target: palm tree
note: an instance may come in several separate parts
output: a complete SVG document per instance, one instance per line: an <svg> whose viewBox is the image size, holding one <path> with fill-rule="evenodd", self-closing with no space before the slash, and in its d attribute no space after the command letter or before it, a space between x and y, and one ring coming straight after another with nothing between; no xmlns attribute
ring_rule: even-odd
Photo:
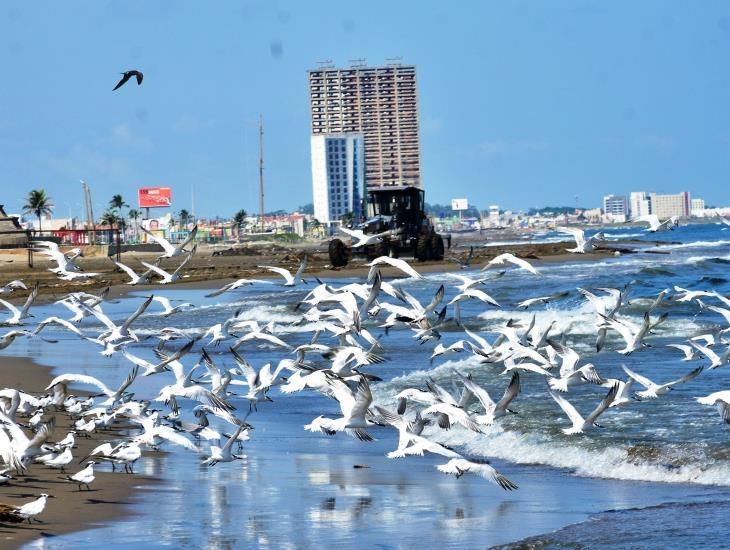
<svg viewBox="0 0 730 550"><path fill-rule="evenodd" d="M182 209L179 213L179 218L181 227L183 227L187 229L187 225L190 217L190 213L185 209Z"/></svg>
<svg viewBox="0 0 730 550"><path fill-rule="evenodd" d="M113 195L113 196L109 204L110 209L114 210L118 210L121 212L122 207L128 207L129 205L125 203L121 195Z"/></svg>
<svg viewBox="0 0 730 550"><path fill-rule="evenodd" d="M107 209L109 210L105 211L100 220L100 224L109 226L111 228L121 228L123 225L123 219L117 215L116 211L112 209ZM112 232L110 229L109 234L109 241L111 244L112 238Z"/></svg>
<svg viewBox="0 0 730 550"><path fill-rule="evenodd" d="M40 233L41 229L41 216L44 215L50 216L54 205L51 202L44 189L30 191L23 207L23 213L28 214L36 214L39 223L38 227Z"/></svg>
<svg viewBox="0 0 730 550"><path fill-rule="evenodd" d="M134 236L135 242L138 237L137 233L138 229L138 225L137 221L142 215L141 211L134 209L130 209L128 212L128 217L132 220L134 220L133 228L134 230Z"/></svg>
<svg viewBox="0 0 730 550"><path fill-rule="evenodd" d="M243 209L242 209L235 213L233 219L234 223L234 227L236 227L236 234L237 238L240 237L240 233L241 229L245 222L247 216L247 212Z"/></svg>
<svg viewBox="0 0 730 550"><path fill-rule="evenodd" d="M111 211L115 211L119 213L120 219L117 223L118 227L123 231L123 230L126 225L126 223L122 209L129 206L124 200L120 194L115 194L112 198L109 203L109 208Z"/></svg>

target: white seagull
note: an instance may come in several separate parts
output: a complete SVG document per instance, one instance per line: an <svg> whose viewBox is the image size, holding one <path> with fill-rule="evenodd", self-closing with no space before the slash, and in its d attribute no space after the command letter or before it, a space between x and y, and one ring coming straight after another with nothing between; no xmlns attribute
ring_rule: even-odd
<svg viewBox="0 0 730 550"><path fill-rule="evenodd" d="M703 371L703 367L698 367L682 377L676 380L663 384L657 384L645 377L633 371L624 365L622 365L623 370L634 380L646 388L645 390L636 392L636 397L640 399L655 399L662 395L667 394L673 387L691 380L697 377Z"/></svg>
<svg viewBox="0 0 730 550"><path fill-rule="evenodd" d="M13 326L24 325L23 321L31 316L29 313L29 309L37 297L39 290L39 285L37 282L27 298L23 306L19 309L12 304L0 298L0 303L9 310L12 315L0 322L0 325Z"/></svg>
<svg viewBox="0 0 730 550"><path fill-rule="evenodd" d="M348 235L353 239L352 248L357 248L382 242L382 237L390 233L390 231L386 231L378 234L366 234L361 230L357 229L353 230L341 226L337 228L342 232Z"/></svg>
<svg viewBox="0 0 730 550"><path fill-rule="evenodd" d="M15 289L27 289L27 287L22 280L14 280L0 287L0 295L4 294L8 294L12 293Z"/></svg>
<svg viewBox="0 0 730 550"><path fill-rule="evenodd" d="M179 256L188 251L184 248L193 241L197 233L198 229L197 225L196 225L185 240L181 243L177 245L173 245L165 238L154 235L143 227L141 227L142 231L151 239L159 244L164 249L164 253L159 258L171 258Z"/></svg>
<svg viewBox="0 0 730 550"><path fill-rule="evenodd" d="M573 406L561 395L550 390L549 392L551 396L561 408L566 415L568 416L572 423L571 427L562 429L563 433L567 435L571 435L583 432L594 427L601 427L596 422L599 416L608 408L615 398L618 392L619 387L616 383L591 414L584 419Z"/></svg>
<svg viewBox="0 0 730 550"><path fill-rule="evenodd" d="M162 317L168 317L178 312L194 307L192 303L185 302L173 307L170 299L162 296L153 296L153 301L159 303L163 308Z"/></svg>
<svg viewBox="0 0 730 550"><path fill-rule="evenodd" d="M597 233L586 240L584 230L578 228L566 227L556 227L557 232L572 235L576 243L576 247L567 249L568 252L581 254L592 251L596 249L596 243L604 240L604 234L601 232Z"/></svg>
<svg viewBox="0 0 730 550"><path fill-rule="evenodd" d="M322 432L328 435L333 435L337 432L342 431L362 441L373 441L373 437L364 430L370 425L365 416L373 398L366 379L362 376L355 393L345 384L338 381L328 380L331 392L340 405L342 417L338 419L331 419L320 416L316 418L304 428L308 431L315 432Z"/></svg>
<svg viewBox="0 0 730 550"><path fill-rule="evenodd" d="M93 467L95 463L94 461L89 461L86 467L78 472L72 475L67 477L68 480L74 482L78 485L79 491L82 491L82 486L86 486L86 490L90 490L90 485L95 479Z"/></svg>
<svg viewBox="0 0 730 550"><path fill-rule="evenodd" d="M401 271L411 277L418 279L423 279L423 276L413 268L405 261L400 259L392 258L388 256L381 256L364 265L371 268L367 278L369 281L374 277L377 270L377 266L384 265L388 265Z"/></svg>
<svg viewBox="0 0 730 550"><path fill-rule="evenodd" d="M541 274L528 262L509 253L503 253L489 261L482 269L482 271L486 270L495 265L502 265L508 263L510 263L519 268L539 276Z"/></svg>
<svg viewBox="0 0 730 550"><path fill-rule="evenodd" d="M305 255L301 261L299 267L294 275L287 269L275 266L258 265L259 268L269 270L282 276L285 281L283 286L296 286L306 281L303 280L302 276L307 265L307 256Z"/></svg>
<svg viewBox="0 0 730 550"><path fill-rule="evenodd" d="M195 251L195 246L193 249L172 273L167 272L158 266L147 263L143 261L141 263L150 270L162 277L162 279L158 284L169 284L178 281L182 278L181 271L189 263L193 256Z"/></svg>
<svg viewBox="0 0 730 550"><path fill-rule="evenodd" d="M448 463L436 466L437 469L443 473L455 475L457 479L466 473L472 473L480 476L497 485L508 492L514 490L519 487L507 478L495 470L492 466L485 462L478 462L461 458L452 458Z"/></svg>
<svg viewBox="0 0 730 550"><path fill-rule="evenodd" d="M657 216L653 214L649 214L632 219L633 222L645 222L649 224L649 226L646 231L651 232L661 232L671 230L677 225L678 218L674 216L662 222L660 222Z"/></svg>
<svg viewBox="0 0 730 550"><path fill-rule="evenodd" d="M204 296L208 298L218 296L226 292L240 288L244 286L249 286L258 283L267 284L271 284L270 281L266 281L257 279L249 279L243 278L227 284L221 288L210 293Z"/></svg>
<svg viewBox="0 0 730 550"><path fill-rule="evenodd" d="M705 405L716 405L721 417L726 423L730 424L730 390L725 390L712 393L704 397L700 397L696 398L699 403Z"/></svg>
<svg viewBox="0 0 730 550"><path fill-rule="evenodd" d="M105 406L113 406L124 398L126 389L133 383L137 375L138 367L136 366L116 390L111 389L102 382L93 376L80 374L62 374L53 379L45 389L48 390L57 385L67 385L73 383L91 385L99 389L108 398L101 404Z"/></svg>
<svg viewBox="0 0 730 550"><path fill-rule="evenodd" d="M148 284L153 270L149 268L143 273L139 275L130 267L120 262L113 262L121 269L130 277L130 281L125 284L129 285L133 285Z"/></svg>

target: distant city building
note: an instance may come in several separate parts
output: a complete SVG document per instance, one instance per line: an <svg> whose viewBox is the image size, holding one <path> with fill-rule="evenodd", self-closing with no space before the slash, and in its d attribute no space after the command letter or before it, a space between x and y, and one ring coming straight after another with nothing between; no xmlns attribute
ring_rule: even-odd
<svg viewBox="0 0 730 550"><path fill-rule="evenodd" d="M650 213L657 216L660 219L665 219L673 217L689 217L691 214L691 198L689 192L681 192L681 193L669 195L662 195L654 193L649 193Z"/></svg>
<svg viewBox="0 0 730 550"><path fill-rule="evenodd" d="M320 134L311 136L311 154L314 216L319 222L328 224L339 220L348 213L352 213L358 218L360 214L360 192L364 176L363 149L363 137L359 134Z"/></svg>
<svg viewBox="0 0 730 550"><path fill-rule="evenodd" d="M603 199L603 210L605 214L612 216L621 216L625 217L628 213L628 201L626 196L607 195Z"/></svg>
<svg viewBox="0 0 730 550"><path fill-rule="evenodd" d="M596 223L601 221L602 215L601 208L595 208L582 211L582 215L589 223ZM611 221L620 222L625 221L625 214L622 215L616 214L611 216L613 216ZM566 223L568 223L572 220L566 219Z"/></svg>
<svg viewBox="0 0 730 550"><path fill-rule="evenodd" d="M650 204L645 192L631 192L629 199L629 214L631 219L633 219L642 216L650 215Z"/></svg>
<svg viewBox="0 0 730 550"><path fill-rule="evenodd" d="M366 188L389 185L409 185L421 188L419 131L415 66L394 64L380 67L355 66L341 69L324 67L308 71L311 115L311 132L313 136L356 133L362 135L364 150L364 180L359 181Z"/></svg>
<svg viewBox="0 0 730 550"><path fill-rule="evenodd" d="M702 199L691 199L691 217L697 217L704 216L705 205L705 201Z"/></svg>
<svg viewBox="0 0 730 550"><path fill-rule="evenodd" d="M500 213L498 205L489 205L489 223L491 227L496 227L500 226Z"/></svg>

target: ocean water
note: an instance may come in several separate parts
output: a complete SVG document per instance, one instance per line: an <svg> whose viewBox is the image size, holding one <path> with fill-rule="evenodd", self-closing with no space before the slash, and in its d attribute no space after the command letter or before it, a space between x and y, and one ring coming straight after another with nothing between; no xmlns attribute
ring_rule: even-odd
<svg viewBox="0 0 730 550"><path fill-rule="evenodd" d="M570 423L546 391L542 376L522 376L522 391L511 407L518 411L481 436L454 427L449 433L428 427L428 434L464 453L487 458L521 488L508 494L478 477L447 478L434 467L446 461L432 456L389 461L384 455L398 444L394 431L374 426L375 443L361 443L342 434L332 437L305 432L302 427L320 414L338 416L338 403L309 392L288 396L272 390L273 402L264 404L248 419L256 427L244 450L247 459L210 468L200 466L200 456L175 447L140 460L139 471L163 479L163 484L141 488L130 506L134 515L100 528L38 541L36 546L92 548L112 539L119 547L319 547L323 545L398 548L428 544L449 547L487 547L538 536L538 544L657 548L679 545L675 534L679 513L702 519L682 526L687 545L711 545L730 536L724 521L730 501L730 430L713 408L699 405L694 398L730 388L730 367L709 371L657 400L608 411L601 419L602 429L570 437L560 431ZM660 234L648 234L634 227L608 230L609 238L645 239L662 243L652 248L662 254L647 253L539 266L543 278L512 270L485 288L504 308L484 308L482 303L461 304L462 324L493 341L493 328L511 319L552 327L552 337L564 337L602 376L625 379L621 363L660 383L678 378L707 360L684 362L679 351L665 346L712 330L724 322L720 315L699 309L698 304L664 303L654 314L668 313L668 317L647 340L652 347L625 357L615 352L623 344L612 331L604 352L594 351L595 315L575 288L621 287L632 282L631 302L622 311L622 318L638 323L655 294L673 286L730 293L730 233L718 224L697 224ZM313 325L288 326L300 318L292 308L307 290L264 285L210 299L201 290L160 289L162 295L195 303L196 309L166 319L146 314L136 326L140 335L166 325L187 329L191 334L223 320L237 310L260 323L276 322L280 337L294 346L309 341ZM500 396L509 379L498 367L481 364L465 353L429 360L434 344L419 345L408 329L398 328L381 338L386 363L365 368L384 380L371 386L376 404L392 407L396 393L407 387L422 387L429 376L449 389L455 382L455 372L470 374L494 396ZM121 355L104 359L96 347L58 332L59 344L51 345L35 340L18 342L5 352L28 355L63 372L91 373L110 385L123 381L131 367ZM448 274L429 274L424 281L403 281L401 286L426 303L441 283L447 286L446 302L457 293ZM585 415L604 397L606 389L590 385L572 388L567 399ZM240 349L256 367L290 356L285 351L246 346ZM138 378L132 387L137 398L150 398L172 375ZM570 290L565 300L525 311L514 309L519 300ZM123 317L138 306L142 293L104 308L114 317ZM464 336L455 324L441 332L445 346ZM152 338L130 348L133 353L152 359ZM233 366L223 349L211 349L215 361ZM57 306L43 306L36 316L60 312ZM365 324L376 336L382 334L378 320ZM249 404L234 397L231 402L244 412ZM94 322L86 319L82 327L98 329ZM188 367L196 360L195 353L183 361ZM641 528L641 545L632 536Z"/></svg>

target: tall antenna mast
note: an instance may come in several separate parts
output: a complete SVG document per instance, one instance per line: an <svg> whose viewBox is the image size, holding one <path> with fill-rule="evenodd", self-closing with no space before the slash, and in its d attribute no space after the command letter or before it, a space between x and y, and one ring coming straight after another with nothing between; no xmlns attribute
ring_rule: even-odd
<svg viewBox="0 0 730 550"><path fill-rule="evenodd" d="M88 185L84 180L80 180L83 189L84 195L86 214L87 230L89 227L93 230L95 230L94 218L92 202L90 189ZM92 231L89 237L89 244L94 244L95 240L95 231Z"/></svg>
<svg viewBox="0 0 730 550"><path fill-rule="evenodd" d="M260 190L259 204L261 220L261 230L263 233L265 229L264 220L264 170L263 147L263 137L264 133L263 126L263 118L260 114L259 134L260 150L259 168Z"/></svg>

